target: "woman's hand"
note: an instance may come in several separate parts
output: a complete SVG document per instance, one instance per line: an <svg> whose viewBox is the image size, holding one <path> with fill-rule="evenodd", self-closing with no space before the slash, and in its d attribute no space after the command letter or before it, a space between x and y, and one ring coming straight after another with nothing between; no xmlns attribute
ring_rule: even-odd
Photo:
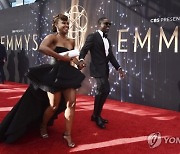
<svg viewBox="0 0 180 154"><path fill-rule="evenodd" d="M62 57L64 57L64 61L67 61L69 62L73 59L67 55L69 54L66 54Z"/></svg>

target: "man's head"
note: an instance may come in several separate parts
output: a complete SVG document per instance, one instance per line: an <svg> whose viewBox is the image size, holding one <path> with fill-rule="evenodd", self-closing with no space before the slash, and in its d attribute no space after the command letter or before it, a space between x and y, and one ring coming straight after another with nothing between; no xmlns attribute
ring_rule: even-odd
<svg viewBox="0 0 180 154"><path fill-rule="evenodd" d="M99 30L100 30L105 33L108 33L109 29L111 25L111 22L105 17L103 17L98 20Z"/></svg>

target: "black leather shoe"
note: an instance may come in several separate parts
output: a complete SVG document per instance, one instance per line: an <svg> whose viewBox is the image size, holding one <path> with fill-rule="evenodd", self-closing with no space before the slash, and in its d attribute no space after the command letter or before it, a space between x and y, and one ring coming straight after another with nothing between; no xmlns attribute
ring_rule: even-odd
<svg viewBox="0 0 180 154"><path fill-rule="evenodd" d="M95 121L97 126L101 128L101 129L105 129L106 127L102 120L101 121L101 117L96 117Z"/></svg>
<svg viewBox="0 0 180 154"><path fill-rule="evenodd" d="M109 121L108 120L101 117L100 117L103 123L109 123ZM91 117L91 121L95 121L96 119L96 118L93 114Z"/></svg>
<svg viewBox="0 0 180 154"><path fill-rule="evenodd" d="M109 123L109 121L108 120L101 117L100 117L103 123Z"/></svg>

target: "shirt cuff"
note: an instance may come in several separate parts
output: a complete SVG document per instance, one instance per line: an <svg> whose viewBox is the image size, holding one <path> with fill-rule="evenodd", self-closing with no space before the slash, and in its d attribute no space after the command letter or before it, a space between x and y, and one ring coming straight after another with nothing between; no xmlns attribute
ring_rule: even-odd
<svg viewBox="0 0 180 154"><path fill-rule="evenodd" d="M85 60L81 58L80 60L79 58L79 61L83 61Z"/></svg>
<svg viewBox="0 0 180 154"><path fill-rule="evenodd" d="M122 72L122 67L120 67L119 66L118 71L121 70Z"/></svg>

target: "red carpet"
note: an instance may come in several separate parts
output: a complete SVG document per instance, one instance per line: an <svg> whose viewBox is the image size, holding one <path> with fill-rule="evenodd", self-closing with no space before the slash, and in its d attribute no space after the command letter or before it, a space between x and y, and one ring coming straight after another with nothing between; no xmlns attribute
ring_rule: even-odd
<svg viewBox="0 0 180 154"><path fill-rule="evenodd" d="M93 97L78 95L77 98L77 103L74 126L73 127L73 139L77 146L72 149L68 148L62 138L62 134L64 130L64 119L63 114L60 114L58 119L55 122L54 126L49 127L49 139L44 139L40 138L39 132L36 131L26 135L14 144L8 145L9 144L0 143L0 154L49 154L63 154L70 153L93 154L154 154L152 153L161 154L180 154L180 113L172 111L150 107L124 102L120 102L113 100L108 100L103 111L103 117L107 118L109 122L106 129L102 130L96 127L95 123L90 121L90 117L92 113L93 105ZM10 109L17 101L21 96L27 85L7 82L6 84L0 84L0 122ZM149 145L147 137L151 134L159 132L161 135L161 144L157 147ZM151 141L157 145L156 139Z"/></svg>

